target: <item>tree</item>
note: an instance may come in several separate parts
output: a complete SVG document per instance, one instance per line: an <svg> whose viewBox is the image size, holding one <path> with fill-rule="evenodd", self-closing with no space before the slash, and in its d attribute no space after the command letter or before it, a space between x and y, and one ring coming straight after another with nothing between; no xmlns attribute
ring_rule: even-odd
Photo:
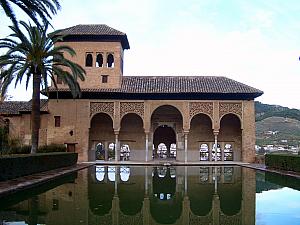
<svg viewBox="0 0 300 225"><path fill-rule="evenodd" d="M58 1L56 0L0 0L0 5L3 10L5 13L11 20L15 26L18 26L16 16L12 8L12 4L17 6L25 12L32 20L36 25L41 26L39 20L40 19L42 20L45 25L47 23L49 19L52 19L51 14L56 14L58 9L60 9L60 5Z"/></svg>
<svg viewBox="0 0 300 225"><path fill-rule="evenodd" d="M79 65L64 57L64 55L68 54L73 57L76 53L72 48L64 45L58 46L53 46L63 38L57 35L54 31L51 35L47 35L48 24L46 24L42 27L31 26L22 21L20 23L24 29L24 33L15 25L9 27L13 32L8 38L0 39L0 49L3 48L8 49L6 53L0 57L0 67L6 67L0 78L3 78L2 91L5 91L10 84L15 80L15 88L22 80L25 76L26 82L26 90L31 77L33 81L32 106L31 118L32 122L32 146L31 153L35 153L37 149L38 145L40 118L40 92L41 86L48 94L48 86L49 88L48 78L52 80L54 87L57 88L55 76L62 80L63 83L68 85L74 98L80 96L80 87L77 79L85 80L85 70Z"/></svg>

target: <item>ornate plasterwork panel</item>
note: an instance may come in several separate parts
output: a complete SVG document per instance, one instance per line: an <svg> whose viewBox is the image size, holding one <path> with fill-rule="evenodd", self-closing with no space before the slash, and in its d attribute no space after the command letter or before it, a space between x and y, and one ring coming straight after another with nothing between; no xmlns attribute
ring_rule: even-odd
<svg viewBox="0 0 300 225"><path fill-rule="evenodd" d="M121 118L125 115L129 113L134 113L138 114L141 118L144 118L144 103L142 102L121 102L120 105L120 118Z"/></svg>
<svg viewBox="0 0 300 225"><path fill-rule="evenodd" d="M91 102L90 105L90 116L94 115L98 113L106 113L112 117L113 119L114 113L114 103L112 102Z"/></svg>
<svg viewBox="0 0 300 225"><path fill-rule="evenodd" d="M228 103L222 102L220 103L219 104L219 116L220 118L226 114L231 113L235 114L241 117L239 118L242 118L242 103Z"/></svg>
<svg viewBox="0 0 300 225"><path fill-rule="evenodd" d="M212 119L213 117L213 103L211 102L190 102L189 105L189 112L190 118L194 118L192 117L198 114L201 113L203 113L209 115Z"/></svg>

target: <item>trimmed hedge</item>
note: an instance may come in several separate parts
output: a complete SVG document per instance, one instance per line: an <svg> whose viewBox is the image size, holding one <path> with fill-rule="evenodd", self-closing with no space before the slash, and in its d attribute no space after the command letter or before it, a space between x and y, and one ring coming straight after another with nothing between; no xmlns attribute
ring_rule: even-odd
<svg viewBox="0 0 300 225"><path fill-rule="evenodd" d="M299 155L295 155L277 154L266 154L265 157L265 163L267 167L283 170L291 171L300 172L300 157Z"/></svg>
<svg viewBox="0 0 300 225"><path fill-rule="evenodd" d="M67 150L66 146L62 144L52 144L48 145L40 146L37 151L37 153L41 153L58 152L66 152ZM24 145L22 146L13 146L3 151L3 154L30 154L31 150L31 145Z"/></svg>
<svg viewBox="0 0 300 225"><path fill-rule="evenodd" d="M6 156L0 157L0 181L11 179L32 174L46 171L59 168L73 165L77 163L78 155L77 153L67 153L57 152L55 153L41 153L25 155Z"/></svg>

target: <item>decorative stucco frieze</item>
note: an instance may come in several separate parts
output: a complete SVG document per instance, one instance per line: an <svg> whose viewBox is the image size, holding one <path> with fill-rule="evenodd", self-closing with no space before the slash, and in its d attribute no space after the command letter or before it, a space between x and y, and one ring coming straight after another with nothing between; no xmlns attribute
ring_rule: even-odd
<svg viewBox="0 0 300 225"><path fill-rule="evenodd" d="M212 119L213 117L213 103L211 102L190 102L189 105L189 115L191 120L196 114L203 113L209 115Z"/></svg>
<svg viewBox="0 0 300 225"><path fill-rule="evenodd" d="M226 114L230 113L240 116L241 119L242 117L242 103L230 103L220 102L219 105L219 117L221 118Z"/></svg>
<svg viewBox="0 0 300 225"><path fill-rule="evenodd" d="M120 118L121 118L125 115L129 113L135 113L141 117L142 118L144 118L144 103L142 102L121 102L120 105Z"/></svg>
<svg viewBox="0 0 300 225"><path fill-rule="evenodd" d="M105 113L109 115L113 118L114 114L114 103L112 102L91 102L90 105L90 116L92 116L98 113Z"/></svg>

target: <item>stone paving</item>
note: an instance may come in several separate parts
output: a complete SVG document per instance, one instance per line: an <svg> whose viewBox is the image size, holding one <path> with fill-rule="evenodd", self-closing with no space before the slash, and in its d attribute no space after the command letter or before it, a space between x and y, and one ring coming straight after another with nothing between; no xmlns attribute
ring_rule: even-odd
<svg viewBox="0 0 300 225"><path fill-rule="evenodd" d="M76 165L68 167L61 168L44 172L39 173L26 176L0 182L0 197L6 196L7 195L12 194L18 191L23 190L37 186L65 175L72 172L89 167L92 163L81 163Z"/></svg>
<svg viewBox="0 0 300 225"><path fill-rule="evenodd" d="M245 167L255 169L262 171L276 173L282 175L284 175L294 177L300 179L300 173L298 172L290 171L286 171L274 169L267 168L264 164L246 164L241 166Z"/></svg>

